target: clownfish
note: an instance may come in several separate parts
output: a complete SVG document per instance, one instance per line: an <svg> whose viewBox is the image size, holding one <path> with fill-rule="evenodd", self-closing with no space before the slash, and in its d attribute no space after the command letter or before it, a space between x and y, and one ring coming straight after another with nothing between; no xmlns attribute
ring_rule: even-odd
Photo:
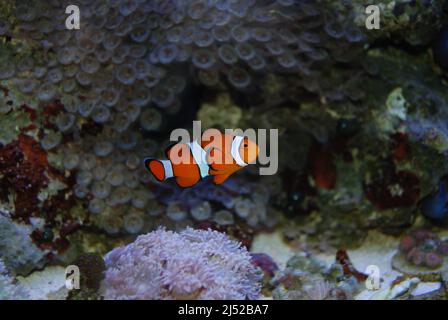
<svg viewBox="0 0 448 320"><path fill-rule="evenodd" d="M199 141L195 140L187 144L179 143L170 146L166 151L167 160L161 160L148 157L144 159L145 168L160 182L171 178L175 178L177 184L181 187L190 187L195 185L202 179L208 176L213 176L213 182L216 184L221 184L234 173L251 163L255 163L259 153L259 148L257 144L246 137L220 133L217 138L210 141Z"/></svg>

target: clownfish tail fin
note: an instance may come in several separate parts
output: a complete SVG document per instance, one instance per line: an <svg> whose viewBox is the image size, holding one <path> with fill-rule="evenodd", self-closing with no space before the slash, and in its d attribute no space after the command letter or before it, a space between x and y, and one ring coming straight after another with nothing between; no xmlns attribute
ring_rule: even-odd
<svg viewBox="0 0 448 320"><path fill-rule="evenodd" d="M169 178L173 177L173 172L172 165L170 161L171 160L160 160L152 158L145 158L144 160L145 168L159 181L163 181Z"/></svg>

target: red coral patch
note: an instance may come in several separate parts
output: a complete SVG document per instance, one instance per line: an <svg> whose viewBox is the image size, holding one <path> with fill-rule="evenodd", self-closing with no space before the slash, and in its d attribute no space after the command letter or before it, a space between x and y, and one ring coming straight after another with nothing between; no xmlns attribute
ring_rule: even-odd
<svg viewBox="0 0 448 320"><path fill-rule="evenodd" d="M341 265L343 269L344 275L354 276L358 281L365 281L368 277L367 275L356 270L351 261L346 251L344 250L338 250L336 254L336 262L337 262Z"/></svg>
<svg viewBox="0 0 448 320"><path fill-rule="evenodd" d="M329 190L334 188L336 183L337 174L332 152L326 148L318 145L314 145L310 151L310 156L309 161L311 168L311 173L314 179L317 186L323 189Z"/></svg>
<svg viewBox="0 0 448 320"><path fill-rule="evenodd" d="M420 196L419 178L413 173L405 170L396 172L393 164L387 164L371 172L371 181L367 182L365 181L363 185L365 194L371 203L380 210L402 207L408 207L414 205L418 200Z"/></svg>

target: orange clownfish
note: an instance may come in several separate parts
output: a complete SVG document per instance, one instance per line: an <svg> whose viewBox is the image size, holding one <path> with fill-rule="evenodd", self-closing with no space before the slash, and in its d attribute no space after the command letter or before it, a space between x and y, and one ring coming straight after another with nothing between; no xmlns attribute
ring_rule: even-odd
<svg viewBox="0 0 448 320"><path fill-rule="evenodd" d="M209 141L202 140L200 144L197 140L187 144L178 143L168 148L166 152L168 160L160 160L152 158L145 158L144 161L145 166L159 182L170 178L174 178L179 186L184 187L190 187L195 185L202 179L208 176L213 176L213 182L216 184L221 184L231 175L247 165L255 162L259 153L259 149L256 143L245 137L219 133L217 137Z"/></svg>

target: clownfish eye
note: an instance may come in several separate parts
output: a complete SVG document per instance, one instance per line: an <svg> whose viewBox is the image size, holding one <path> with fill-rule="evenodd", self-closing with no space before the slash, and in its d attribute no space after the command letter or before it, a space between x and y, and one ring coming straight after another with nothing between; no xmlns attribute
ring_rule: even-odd
<svg viewBox="0 0 448 320"><path fill-rule="evenodd" d="M246 148L248 147L248 144L246 143L244 143L243 147Z"/></svg>

